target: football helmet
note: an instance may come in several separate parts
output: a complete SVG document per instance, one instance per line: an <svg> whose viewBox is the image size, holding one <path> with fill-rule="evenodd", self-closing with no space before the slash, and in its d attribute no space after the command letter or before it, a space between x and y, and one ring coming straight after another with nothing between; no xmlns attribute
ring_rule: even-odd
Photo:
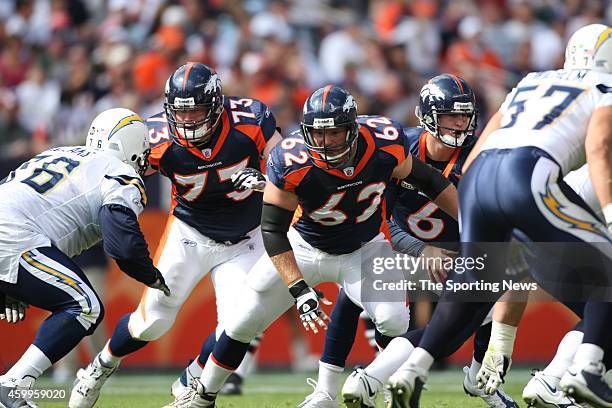
<svg viewBox="0 0 612 408"><path fill-rule="evenodd" d="M564 69L585 69L607 73L612 73L612 27L602 24L590 24L579 29L571 36L566 47Z"/></svg>
<svg viewBox="0 0 612 408"><path fill-rule="evenodd" d="M338 86L328 85L313 92L305 102L303 110L303 119L301 123L301 132L304 138L308 153L317 167L332 168L337 168L346 164L354 152L352 148L356 142L359 131L357 121L357 105L355 100L349 92ZM327 145L325 133L328 129L346 129L346 136L342 143L331 146ZM317 142L313 136L313 130L323 130L323 136L321 141Z"/></svg>
<svg viewBox="0 0 612 408"><path fill-rule="evenodd" d="M150 146L148 132L148 128L139 115L129 109L119 108L114 108L101 112L91 123L86 140L86 146L106 151L132 167L142 176L146 171L148 167L148 158L150 151Z"/></svg>
<svg viewBox="0 0 612 408"><path fill-rule="evenodd" d="M164 109L169 126L170 134L174 142L183 147L203 147L209 143L215 130L219 124L223 109L223 97L220 77L213 69L201 63L189 62L176 70L166 82Z"/></svg>
<svg viewBox="0 0 612 408"><path fill-rule="evenodd" d="M418 105L416 106L415 113L424 128L444 144L454 148L470 144L474 142L473 136L477 125L477 111L474 93L466 81L459 77L448 74L441 74L431 79L421 88ZM468 121L465 129L454 129L440 125L440 115L446 114L460 114L468 116Z"/></svg>

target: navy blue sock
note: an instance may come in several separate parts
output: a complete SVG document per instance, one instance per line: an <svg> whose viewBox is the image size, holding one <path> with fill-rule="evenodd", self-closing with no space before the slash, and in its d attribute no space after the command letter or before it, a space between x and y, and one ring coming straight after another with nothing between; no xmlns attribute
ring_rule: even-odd
<svg viewBox="0 0 612 408"><path fill-rule="evenodd" d="M119 357L123 357L144 347L149 342L136 339L133 338L129 332L128 325L130 314L125 314L118 322L109 343L110 350L113 355Z"/></svg>
<svg viewBox="0 0 612 408"><path fill-rule="evenodd" d="M388 336L384 335L377 330L375 332L375 337L376 343L379 347L383 349L387 347L387 346L393 338Z"/></svg>
<svg viewBox="0 0 612 408"><path fill-rule="evenodd" d="M474 350L473 357L477 362L481 363L488 348L491 333L492 325L492 321L487 324L479 327L475 333L474 342Z"/></svg>
<svg viewBox="0 0 612 408"><path fill-rule="evenodd" d="M423 328L418 328L413 330L409 330L408 332L401 336L407 339L416 347L420 342L422 337L425 330L424 326Z"/></svg>
<svg viewBox="0 0 612 408"><path fill-rule="evenodd" d="M41 350L49 359L53 363L57 362L76 346L88 332L77 320L75 315L64 311L60 311L52 314L43 322L38 331L33 344Z"/></svg>
<svg viewBox="0 0 612 408"><path fill-rule="evenodd" d="M344 367L349 354L355 339L360 314L362 309L356 305L346 296L345 292L341 289L338 295L337 300L332 312L326 334L323 353L320 361L329 364L339 367Z"/></svg>
<svg viewBox="0 0 612 408"><path fill-rule="evenodd" d="M233 370L237 369L245 355L249 347L249 343L243 343L233 339L226 335L225 330L216 342L212 352L212 357L218 365L224 368Z"/></svg>
<svg viewBox="0 0 612 408"><path fill-rule="evenodd" d="M612 321L612 303L602 302L587 302L585 306L583 323L584 325L584 334L583 343L588 343L597 345L606 350L609 348L610 342L610 337L609 322Z"/></svg>
<svg viewBox="0 0 612 408"><path fill-rule="evenodd" d="M456 302L442 301L438 303L431 320L427 326L420 343L419 347L424 348L437 360L448 356L458 349L480 325L493 304L489 302Z"/></svg>
<svg viewBox="0 0 612 408"><path fill-rule="evenodd" d="M216 343L216 333L217 332L213 331L202 344L200 353L198 357L198 361L202 367L205 365L210 355L211 354Z"/></svg>

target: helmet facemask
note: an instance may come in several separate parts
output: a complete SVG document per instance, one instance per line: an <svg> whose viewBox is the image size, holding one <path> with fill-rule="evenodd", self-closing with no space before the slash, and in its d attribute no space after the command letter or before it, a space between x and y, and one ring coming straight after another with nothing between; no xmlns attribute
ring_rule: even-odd
<svg viewBox="0 0 612 408"><path fill-rule="evenodd" d="M427 114L422 114L418 105L415 114L419 119L421 124L427 131L438 139L446 146L453 148L471 145L474 141L472 137L477 127L477 111L471 107L461 108L450 110L439 110L432 106L431 112ZM457 128L453 126L445 126L441 125L440 121L442 117L447 116L460 115L464 115L467 117L466 124L463 128ZM459 105L459 102L454 103Z"/></svg>
<svg viewBox="0 0 612 408"><path fill-rule="evenodd" d="M211 102L203 104L190 104L193 98L184 98L188 100L182 100L182 98L174 98L174 104L165 103L164 106L168 123L171 128L171 134L175 143L183 147L203 147L210 143L213 133L218 127L223 109L223 97L214 96Z"/></svg>
<svg viewBox="0 0 612 408"><path fill-rule="evenodd" d="M308 154L311 158L316 166L327 169L334 169L346 167L351 163L355 156L356 150L356 143L358 132L358 127L356 123L353 125L334 125L333 119L315 119L313 125L301 123L301 128ZM329 146L329 139L337 139L339 138L345 139L340 143ZM340 135L344 132L344 138Z"/></svg>

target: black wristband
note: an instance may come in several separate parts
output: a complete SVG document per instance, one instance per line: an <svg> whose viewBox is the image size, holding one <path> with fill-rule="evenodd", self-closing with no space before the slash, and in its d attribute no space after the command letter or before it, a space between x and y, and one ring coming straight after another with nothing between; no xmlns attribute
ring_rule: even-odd
<svg viewBox="0 0 612 408"><path fill-rule="evenodd" d="M301 279L289 287L289 291L292 296L296 299L300 296L308 292L310 288L309 287L307 283L302 279Z"/></svg>

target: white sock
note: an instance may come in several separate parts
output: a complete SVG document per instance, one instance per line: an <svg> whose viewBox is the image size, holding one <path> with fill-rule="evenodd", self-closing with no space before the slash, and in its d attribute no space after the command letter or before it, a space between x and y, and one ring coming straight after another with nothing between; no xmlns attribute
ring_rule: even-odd
<svg viewBox="0 0 612 408"><path fill-rule="evenodd" d="M365 368L365 373L377 379L383 383L386 383L390 376L408 359L415 348L408 339L401 337L395 337L388 345L374 360L372 363Z"/></svg>
<svg viewBox="0 0 612 408"><path fill-rule="evenodd" d="M241 363L235 372L238 375L243 379L250 373L253 366L255 354L253 352L249 351L245 354L245 355Z"/></svg>
<svg viewBox="0 0 612 408"><path fill-rule="evenodd" d="M99 354L100 362L106 367L116 367L121 361L122 357L119 357L112 354L109 346L110 340L109 340Z"/></svg>
<svg viewBox="0 0 612 408"><path fill-rule="evenodd" d="M432 365L434 361L433 356L429 352L422 348L418 347L410 354L410 357L400 366L399 370L407 369L413 367L419 368L424 371L428 372Z"/></svg>
<svg viewBox="0 0 612 408"><path fill-rule="evenodd" d="M200 379L207 393L217 393L225 383L227 379L234 370L229 369L222 367L216 363L213 359L211 354L206 363L202 371Z"/></svg>
<svg viewBox="0 0 612 408"><path fill-rule="evenodd" d="M187 370L190 374L192 376L196 378L198 378L201 376L203 369L198 359L199 356L193 360L187 368Z"/></svg>
<svg viewBox="0 0 612 408"><path fill-rule="evenodd" d="M603 358L604 354L604 350L600 347L594 344L586 343L582 343L578 348L574 357L573 362L575 365L582 367L590 363L596 364L601 362Z"/></svg>
<svg viewBox="0 0 612 408"><path fill-rule="evenodd" d="M6 378L13 378L20 381L26 377L30 377L35 380L46 370L53 365L49 359L39 348L32 344L10 370L5 374Z"/></svg>
<svg viewBox="0 0 612 408"><path fill-rule="evenodd" d="M562 377L571 364L577 350L583 339L583 332L572 330L567 333L560 342L556 353L553 359L543 371L544 375L555 377L559 379Z"/></svg>
<svg viewBox="0 0 612 408"><path fill-rule="evenodd" d="M318 391L322 391L328 393L332 399L336 398L339 381L344 368L330 364L319 361L318 379L316 389Z"/></svg>
<svg viewBox="0 0 612 408"><path fill-rule="evenodd" d="M468 372L469 381L472 383L476 383L476 376L482 365L482 364L477 361L473 358Z"/></svg>
<svg viewBox="0 0 612 408"><path fill-rule="evenodd" d="M491 334L488 349L493 350L505 356L511 356L513 351L514 343L516 335L517 327L494 321L493 319Z"/></svg>

